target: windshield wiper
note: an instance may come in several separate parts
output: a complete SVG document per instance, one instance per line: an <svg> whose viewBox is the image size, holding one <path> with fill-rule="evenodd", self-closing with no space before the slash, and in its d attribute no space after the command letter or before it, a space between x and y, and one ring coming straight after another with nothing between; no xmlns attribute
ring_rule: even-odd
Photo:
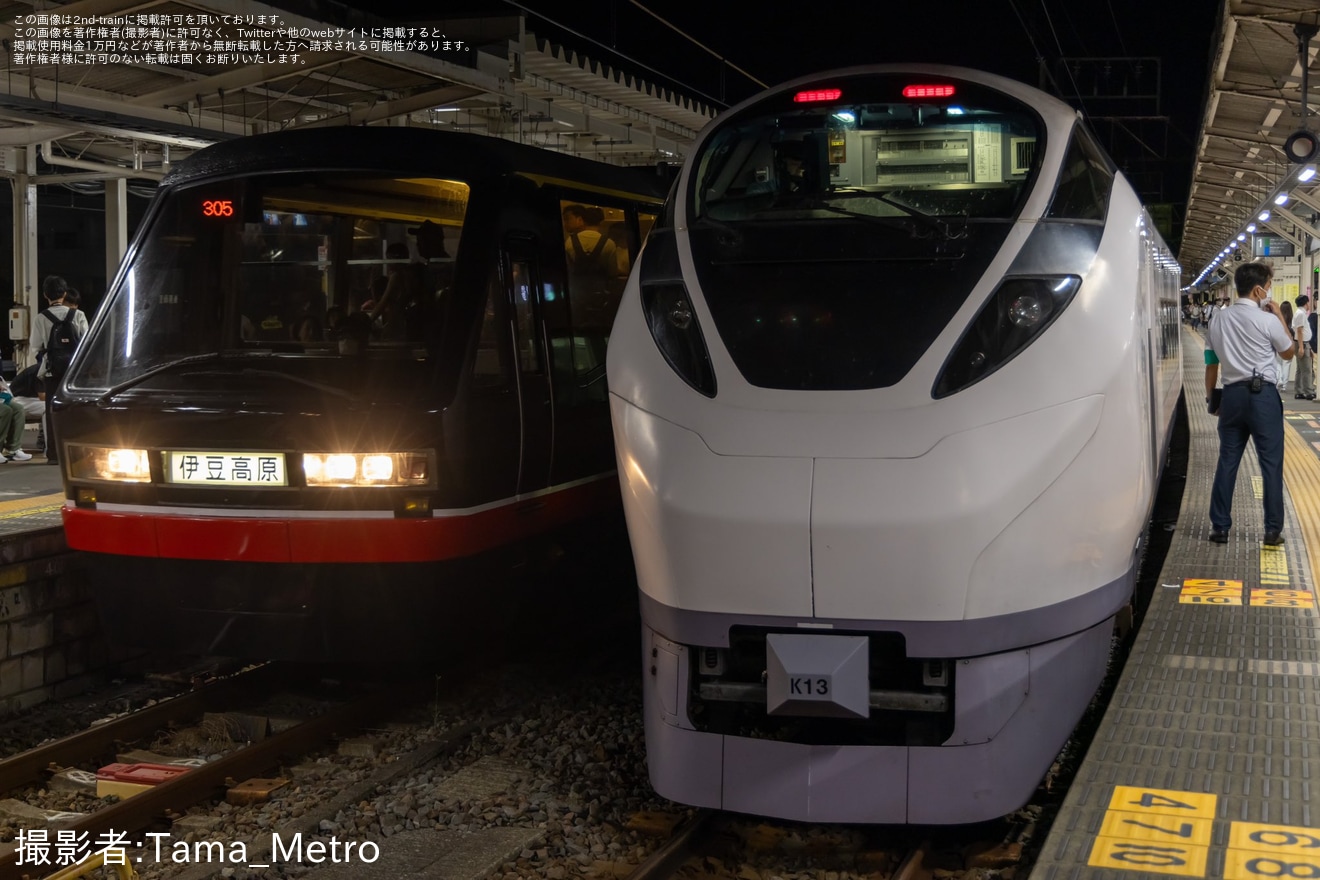
<svg viewBox="0 0 1320 880"><path fill-rule="evenodd" d="M191 355L162 363L155 366L138 375L110 387L99 399L103 403L107 402L116 395L138 385L159 374L184 366L224 359L225 355L219 352L209 352L201 354Z"/></svg>
<svg viewBox="0 0 1320 880"><path fill-rule="evenodd" d="M337 387L276 370L272 370L249 368L244 368L238 372L245 376L258 376L282 379L319 390L325 393L340 397L355 403L361 403L363 400L362 396Z"/></svg>
<svg viewBox="0 0 1320 880"><path fill-rule="evenodd" d="M715 219L704 213L692 223L691 227L709 226L719 231L719 240L722 245L737 246L743 242L742 234L733 227L721 221Z"/></svg>
<svg viewBox="0 0 1320 880"><path fill-rule="evenodd" d="M896 208L918 221L922 225L940 235L946 240L957 240L965 237L967 233L966 224L956 230L947 222L907 204L889 197L885 193L854 189L835 190L831 195L840 195L845 197L860 196L871 198ZM824 205L823 209L854 216L860 217L865 215L828 205Z"/></svg>
<svg viewBox="0 0 1320 880"><path fill-rule="evenodd" d="M107 402L117 394L136 386L161 373L188 365L233 359L233 355L227 356L217 352L193 355L160 364L139 375L115 385L101 395L100 402ZM239 371L238 375L257 376L282 379L304 385L355 403L363 402L361 396L340 388L279 371L247 367ZM237 375L231 372L216 373L223 375Z"/></svg>

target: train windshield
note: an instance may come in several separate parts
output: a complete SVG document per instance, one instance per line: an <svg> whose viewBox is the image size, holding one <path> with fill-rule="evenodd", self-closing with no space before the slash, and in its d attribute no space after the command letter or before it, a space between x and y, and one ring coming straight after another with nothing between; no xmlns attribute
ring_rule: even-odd
<svg viewBox="0 0 1320 880"><path fill-rule="evenodd" d="M999 92L960 81L885 75L843 78L834 88L824 85L773 96L765 102L743 111L707 142L695 160L694 217L720 221L830 221L842 217L875 218L916 226L937 217L936 226L952 232L963 219L1012 219L1023 200L1043 142L1042 121L1029 107Z"/></svg>
<svg viewBox="0 0 1320 880"><path fill-rule="evenodd" d="M961 307L998 252L1037 179L1045 145L1045 122L1032 108L1009 95L973 82L886 74L847 75L795 91L779 92L728 117L707 139L694 157L686 210L695 274L719 335L745 380L758 387L809 390L845 390L887 387L901 381Z"/></svg>
<svg viewBox="0 0 1320 880"><path fill-rule="evenodd" d="M181 375L273 372L337 390L397 398L420 392L436 363L469 194L468 184L455 180L319 173L291 173L185 186L168 193L105 306L106 312L85 344L87 351L68 381L70 389L101 392L132 387L175 389Z"/></svg>

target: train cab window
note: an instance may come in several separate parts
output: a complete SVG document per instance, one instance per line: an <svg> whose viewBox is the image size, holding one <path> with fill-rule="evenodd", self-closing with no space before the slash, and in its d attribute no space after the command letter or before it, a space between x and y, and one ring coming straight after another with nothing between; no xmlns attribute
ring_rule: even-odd
<svg viewBox="0 0 1320 880"><path fill-rule="evenodd" d="M94 360L70 380L76 388L111 388L183 357L211 356L232 360L247 356L294 355L309 359L364 355L372 361L394 360L397 365L367 372L362 381L381 384L393 395L422 385L401 379L403 373L424 371L439 349L468 203L469 185L457 180L327 172L302 172L181 187L164 195L133 266L107 300L108 317L85 344ZM362 367L299 367L289 361L281 369L319 375L330 371L363 373Z"/></svg>
<svg viewBox="0 0 1320 880"><path fill-rule="evenodd" d="M846 390L890 387L903 379L948 325L985 273L1040 178L1048 128L1038 111L1013 93L953 77L915 78L907 73L887 71L841 75L773 93L720 117L690 159L684 210L693 267L684 280L699 289L715 326L701 328L702 334L717 334L745 381L757 387L796 390Z"/></svg>
<svg viewBox="0 0 1320 880"><path fill-rule="evenodd" d="M1103 221L1107 213L1108 202L1115 172L1113 166L1085 126L1079 123L1074 129L1051 204L1046 216L1052 219L1061 219Z"/></svg>

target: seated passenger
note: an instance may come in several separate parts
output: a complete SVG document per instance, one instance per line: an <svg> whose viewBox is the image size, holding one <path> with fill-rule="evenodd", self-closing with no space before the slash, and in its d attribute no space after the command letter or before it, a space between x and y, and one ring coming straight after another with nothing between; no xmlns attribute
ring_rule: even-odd
<svg viewBox="0 0 1320 880"><path fill-rule="evenodd" d="M33 457L22 449L22 441L27 419L27 411L23 404L16 401L9 384L0 377L0 453L5 461L27 461ZM44 402L41 407L44 413Z"/></svg>
<svg viewBox="0 0 1320 880"><path fill-rule="evenodd" d="M35 364L19 372L9 386L8 390L14 395L14 399L24 406L27 411L29 419L34 420L44 417L44 389L42 383L37 374L38 368Z"/></svg>

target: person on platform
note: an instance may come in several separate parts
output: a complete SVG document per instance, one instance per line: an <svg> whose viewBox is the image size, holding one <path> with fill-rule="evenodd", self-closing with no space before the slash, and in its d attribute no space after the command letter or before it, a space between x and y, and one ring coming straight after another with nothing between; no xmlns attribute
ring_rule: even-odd
<svg viewBox="0 0 1320 880"><path fill-rule="evenodd" d="M1284 441L1282 401L1276 387L1275 353L1290 361L1296 352L1292 330L1285 322L1278 304L1271 301L1273 268L1264 262L1250 262L1238 267L1233 277L1238 299L1214 318L1207 330L1205 387L1212 414L1218 414L1220 450L1211 493L1209 541L1227 544L1232 523L1231 510L1238 469L1249 437L1254 444L1263 480L1264 545L1281 545L1284 510L1282 475ZM1222 371L1223 387L1217 412L1213 404L1216 380Z"/></svg>

